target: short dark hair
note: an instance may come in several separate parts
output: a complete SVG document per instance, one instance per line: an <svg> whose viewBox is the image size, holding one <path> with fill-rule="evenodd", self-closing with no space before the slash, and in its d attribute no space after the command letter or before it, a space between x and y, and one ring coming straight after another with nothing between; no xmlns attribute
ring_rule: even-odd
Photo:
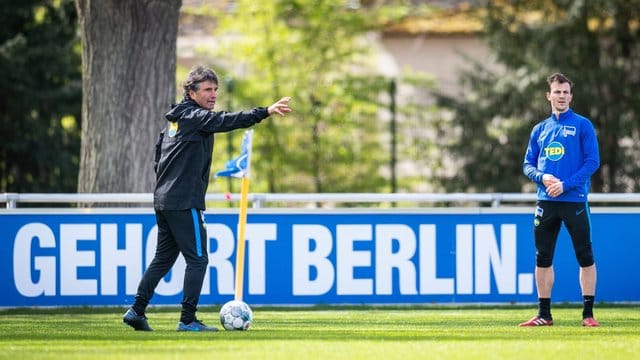
<svg viewBox="0 0 640 360"><path fill-rule="evenodd" d="M197 91L199 88L199 83L206 81L210 81L214 82L218 85L218 78L214 70L198 65L193 68L189 73L183 85L184 93L184 97L187 98L189 91Z"/></svg>
<svg viewBox="0 0 640 360"><path fill-rule="evenodd" d="M561 83L559 84L568 83L572 91L574 84L568 77L567 78L564 74L556 72L551 75L547 78L547 82L549 86L553 83L556 82Z"/></svg>

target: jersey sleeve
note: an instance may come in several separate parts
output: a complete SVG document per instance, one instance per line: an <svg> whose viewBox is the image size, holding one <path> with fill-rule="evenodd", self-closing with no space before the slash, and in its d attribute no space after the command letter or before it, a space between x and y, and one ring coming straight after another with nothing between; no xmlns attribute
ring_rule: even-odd
<svg viewBox="0 0 640 360"><path fill-rule="evenodd" d="M532 131L530 136L528 145L526 151L523 164L523 171L524 175L528 177L532 181L536 183L541 184L544 173L537 168L539 154L540 150L538 143L538 135L540 127L536 126Z"/></svg>

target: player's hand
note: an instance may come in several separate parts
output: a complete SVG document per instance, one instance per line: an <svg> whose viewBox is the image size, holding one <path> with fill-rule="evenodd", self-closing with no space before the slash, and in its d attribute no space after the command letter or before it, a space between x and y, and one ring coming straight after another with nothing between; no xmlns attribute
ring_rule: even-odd
<svg viewBox="0 0 640 360"><path fill-rule="evenodd" d="M547 187L546 190L547 194L553 198L560 196L563 192L564 191L563 186L563 182L559 181Z"/></svg>
<svg viewBox="0 0 640 360"><path fill-rule="evenodd" d="M283 97L275 103L268 107L268 111L269 115L276 113L282 116L292 111L288 104L291 99L290 97Z"/></svg>
<svg viewBox="0 0 640 360"><path fill-rule="evenodd" d="M560 181L560 180L553 175L551 174L544 174L542 178L542 179L544 186L548 188L550 186Z"/></svg>

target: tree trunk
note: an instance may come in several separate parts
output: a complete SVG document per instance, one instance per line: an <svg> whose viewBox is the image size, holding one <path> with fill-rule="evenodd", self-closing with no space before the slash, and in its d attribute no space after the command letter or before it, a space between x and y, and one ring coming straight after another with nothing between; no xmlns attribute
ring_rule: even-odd
<svg viewBox="0 0 640 360"><path fill-rule="evenodd" d="M152 191L155 177L152 166L154 144L165 121L163 115L175 99L176 47L178 23L181 0L76 0L80 28L82 35L82 82L83 94L82 117L82 141L79 171L78 192L101 193L125 192L131 193Z"/></svg>

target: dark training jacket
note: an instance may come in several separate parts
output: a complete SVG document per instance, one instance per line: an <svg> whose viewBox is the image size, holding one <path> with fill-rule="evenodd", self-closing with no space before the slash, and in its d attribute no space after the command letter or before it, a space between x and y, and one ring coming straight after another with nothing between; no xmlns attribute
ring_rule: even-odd
<svg viewBox="0 0 640 360"><path fill-rule="evenodd" d="M261 121L269 115L266 107L258 107L251 110L231 113L223 112L213 112L198 105L195 101L186 98L174 106L164 115L168 121L166 128L160 133L155 149L154 169L156 173L156 184L154 192L154 209L159 210L182 210L194 208L205 210L205 195L208 187L214 141L213 133L226 132L241 128L246 128Z"/></svg>

